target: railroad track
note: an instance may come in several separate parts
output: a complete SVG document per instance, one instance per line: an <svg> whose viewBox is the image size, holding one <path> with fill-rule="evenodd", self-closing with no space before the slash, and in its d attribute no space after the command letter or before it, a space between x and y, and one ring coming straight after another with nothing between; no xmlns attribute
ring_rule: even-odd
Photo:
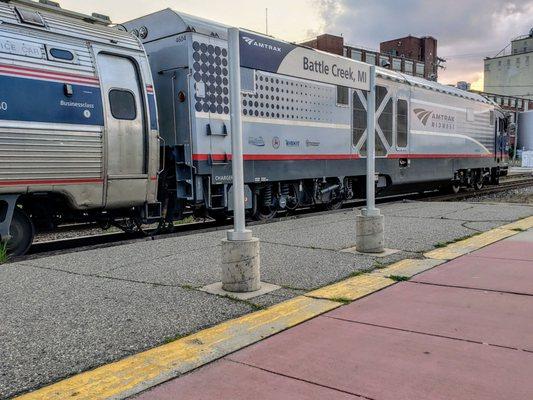
<svg viewBox="0 0 533 400"><path fill-rule="evenodd" d="M35 242L26 256L14 258L13 261L19 261L53 255L62 254L78 251L102 248L130 243L163 239L184 236L197 233L210 232L229 229L231 220L226 223L218 223L213 220L207 220L180 224L174 226L174 232L148 236L141 233L130 233L118 232L82 235L78 237L39 242ZM414 193L377 198L377 202L382 204L402 200L417 200L433 202L456 201L505 191L524 187L533 186L533 177L528 176L513 176L502 180L499 186L492 186L479 190L465 190L457 194L435 195L439 192ZM317 211L311 208L304 208L290 215L283 215L268 221L250 221L248 226L255 226L263 224L306 217L310 214L317 215L341 211L343 210L329 211ZM364 206L365 201L360 199L347 202L342 209ZM81 224L77 227L91 228L92 224ZM65 231L73 231L75 226L70 224Z"/></svg>
<svg viewBox="0 0 533 400"><path fill-rule="evenodd" d="M524 178L508 179L503 181L497 186L492 186L486 187L480 190L466 190L455 194L451 194L432 196L424 200L434 202L452 201L462 200L475 197L502 192L509 190L533 186L533 179L530 175L528 178Z"/></svg>

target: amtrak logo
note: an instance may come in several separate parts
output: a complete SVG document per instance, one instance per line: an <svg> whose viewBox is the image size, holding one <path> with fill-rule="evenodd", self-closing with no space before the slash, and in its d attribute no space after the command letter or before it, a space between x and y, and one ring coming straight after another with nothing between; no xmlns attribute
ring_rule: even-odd
<svg viewBox="0 0 533 400"><path fill-rule="evenodd" d="M413 110L413 111L424 126L443 130L448 131L455 131L455 116L449 114L439 113L432 111L426 110L421 108L417 108Z"/></svg>
<svg viewBox="0 0 533 400"><path fill-rule="evenodd" d="M418 118L423 124L425 127L427 124L427 122L433 112L425 110L425 109L418 108L413 110L416 115Z"/></svg>
<svg viewBox="0 0 533 400"><path fill-rule="evenodd" d="M242 38L249 46L253 46L272 51L278 52L282 52L282 51L281 47L271 45L266 43L260 42L257 40L253 38L247 36L243 36Z"/></svg>
<svg viewBox="0 0 533 400"><path fill-rule="evenodd" d="M262 136L258 136L260 137L249 137L248 142L251 145L259 147L263 147L265 146L265 142Z"/></svg>

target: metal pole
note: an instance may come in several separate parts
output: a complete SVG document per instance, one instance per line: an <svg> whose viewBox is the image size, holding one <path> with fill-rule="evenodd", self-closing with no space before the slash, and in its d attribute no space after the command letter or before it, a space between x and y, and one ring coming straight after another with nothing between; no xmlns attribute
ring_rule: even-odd
<svg viewBox="0 0 533 400"><path fill-rule="evenodd" d="M265 11L265 25L266 35L268 35L268 8L266 8Z"/></svg>
<svg viewBox="0 0 533 400"><path fill-rule="evenodd" d="M232 153L233 190L234 218L234 229L227 232L228 240L237 241L244 241L252 239L252 231L246 230L245 221L245 217L243 159L242 126L241 107L241 89L239 28L228 28L228 55L230 96Z"/></svg>
<svg viewBox="0 0 533 400"><path fill-rule="evenodd" d="M366 184L367 202L367 207L363 211L364 215L370 216L379 215L379 211L375 206L375 115L376 87L375 82L376 72L376 68L373 64L370 68L370 75L369 79L370 83L370 91L368 92L367 105L367 158L366 162L367 170Z"/></svg>
<svg viewBox="0 0 533 400"><path fill-rule="evenodd" d="M367 202L366 208L362 209L360 214L356 216L356 250L363 253L382 253L384 250L384 217L375 206L375 118L376 88L375 84L376 78L376 70L375 66L371 66L369 79L370 85L370 89L367 96L367 162L366 188Z"/></svg>
<svg viewBox="0 0 533 400"><path fill-rule="evenodd" d="M519 126L518 121L518 113L515 113L515 117L516 121L515 124L514 139L513 158L513 165L516 166L517 155L518 135L518 130Z"/></svg>

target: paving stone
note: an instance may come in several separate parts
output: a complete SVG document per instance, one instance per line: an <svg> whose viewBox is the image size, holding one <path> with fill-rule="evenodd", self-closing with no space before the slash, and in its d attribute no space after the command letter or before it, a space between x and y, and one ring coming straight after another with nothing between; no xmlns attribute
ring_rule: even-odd
<svg viewBox="0 0 533 400"><path fill-rule="evenodd" d="M463 341L367 325L324 317L319 317L226 357L227 359L286 376L373 399L386 400L404 400L421 399L444 400L529 399L533 391L533 358L530 353Z"/></svg>
<svg viewBox="0 0 533 400"><path fill-rule="evenodd" d="M512 260L501 260L490 258L475 256L471 255L462 257L449 262L431 270L425 272L412 278L412 281L431 284L499 291L511 293L518 293L522 294L533 295L533 265L530 261Z"/></svg>
<svg viewBox="0 0 533 400"><path fill-rule="evenodd" d="M402 282L382 290L378 295L372 295L327 314L329 317L369 324L470 341L531 351L533 350L533 318L533 296L519 296L511 294L423 284L408 282Z"/></svg>
<svg viewBox="0 0 533 400"><path fill-rule="evenodd" d="M134 398L140 400L196 400L200 399L263 400L280 399L303 400L321 400L325 399L338 400L353 400L362 398L332 389L323 387L306 382L296 380L248 366L226 360L222 360L201 369L198 373L189 374L181 379L165 383Z"/></svg>

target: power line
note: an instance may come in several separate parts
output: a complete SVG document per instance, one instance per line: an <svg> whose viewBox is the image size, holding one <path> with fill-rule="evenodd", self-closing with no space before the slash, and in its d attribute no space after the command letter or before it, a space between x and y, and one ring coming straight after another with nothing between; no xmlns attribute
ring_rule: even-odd
<svg viewBox="0 0 533 400"><path fill-rule="evenodd" d="M513 88L520 88L533 87L533 83L532 85L487 85L484 87L492 87Z"/></svg>
<svg viewBox="0 0 533 400"><path fill-rule="evenodd" d="M462 58L477 57L485 55L489 53L492 53L498 50L486 50L488 51L483 51L472 53L468 53L458 54L443 56L443 57L447 59Z"/></svg>

